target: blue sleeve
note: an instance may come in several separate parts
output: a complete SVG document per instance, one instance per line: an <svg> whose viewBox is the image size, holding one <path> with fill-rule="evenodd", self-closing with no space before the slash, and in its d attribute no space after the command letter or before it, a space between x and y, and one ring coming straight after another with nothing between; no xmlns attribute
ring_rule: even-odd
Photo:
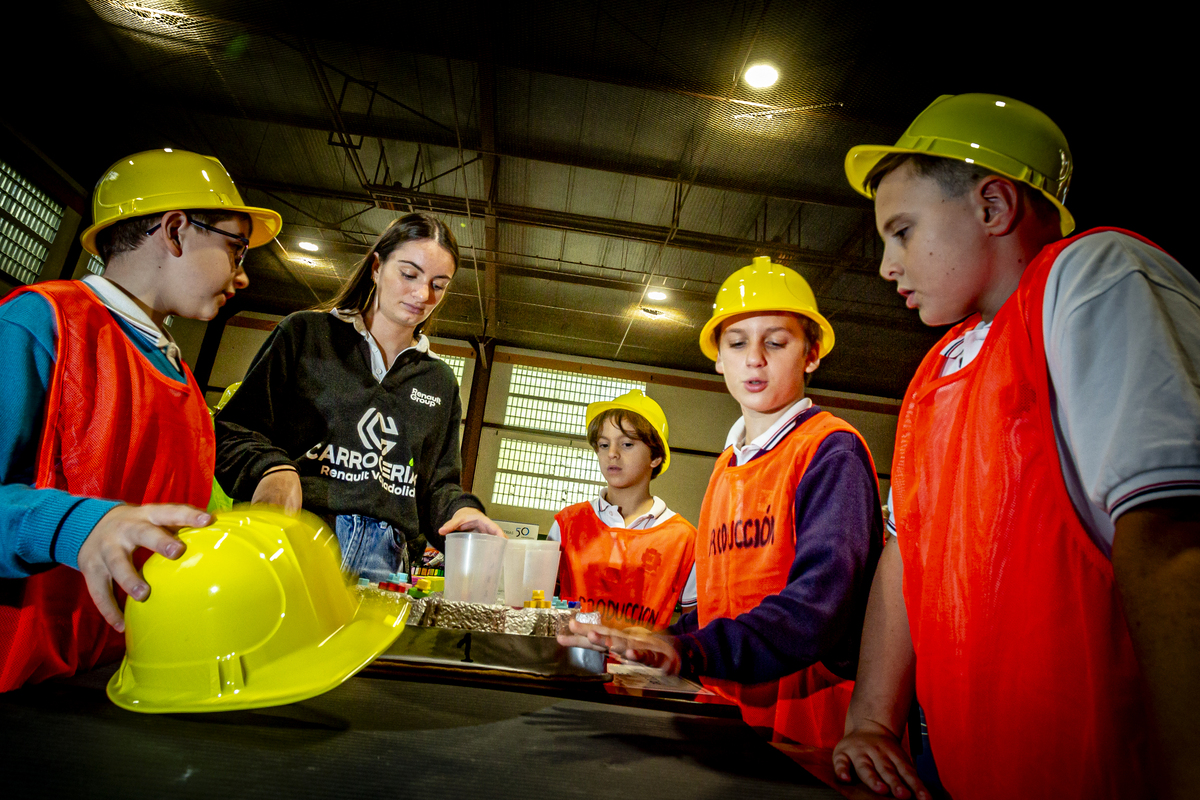
<svg viewBox="0 0 1200 800"><path fill-rule="evenodd" d="M693 633L683 633L675 639L686 672L755 684L783 677L820 661L841 677L854 677L867 596L882 546L882 520L877 483L866 448L854 433L838 432L825 438L796 489L794 497L796 552L786 586L777 594L766 597L753 609L734 618L717 619Z"/></svg>
<svg viewBox="0 0 1200 800"><path fill-rule="evenodd" d="M56 325L52 308L44 297L28 292L0 306L0 363L5 364L5 380L0 383L0 578L20 578L42 570L52 563L63 563L76 568L79 548L97 522L117 503L74 496L60 490L32 488L48 387L53 373L56 342Z"/></svg>

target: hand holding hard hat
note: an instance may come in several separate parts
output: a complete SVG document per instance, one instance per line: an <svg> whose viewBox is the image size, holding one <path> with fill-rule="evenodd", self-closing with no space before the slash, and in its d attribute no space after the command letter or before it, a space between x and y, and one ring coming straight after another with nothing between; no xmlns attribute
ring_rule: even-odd
<svg viewBox="0 0 1200 800"><path fill-rule="evenodd" d="M151 587L133 564L133 552L139 548L146 548L166 559L178 559L185 551L184 545L173 533L180 528L210 524L213 518L207 512L183 504L165 504L131 505L122 504L113 508L99 520L79 549L77 563L93 601L108 623L118 631L125 631L125 620L113 597L112 586L114 582L135 601L145 601L151 592Z"/></svg>
<svg viewBox="0 0 1200 800"><path fill-rule="evenodd" d="M339 569L340 558L335 534L313 515L290 516L274 509L243 507L219 514L211 525L181 531L179 538L188 546L182 558L174 561L155 555L146 562L144 574L155 590L144 602L127 606L126 657L106 689L111 700L122 708L149 713L169 713L248 709L300 701L332 689L367 665L394 642L402 629L408 606L397 616L361 602Z"/></svg>

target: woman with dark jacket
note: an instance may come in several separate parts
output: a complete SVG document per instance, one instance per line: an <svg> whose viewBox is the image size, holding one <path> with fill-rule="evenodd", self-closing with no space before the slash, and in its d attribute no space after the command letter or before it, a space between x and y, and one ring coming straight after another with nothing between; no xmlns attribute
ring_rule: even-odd
<svg viewBox="0 0 1200 800"><path fill-rule="evenodd" d="M340 293L322 309L291 314L276 327L250 366L239 390L216 416L217 444L216 477L234 498L278 505L289 511L304 507L335 523L345 570L375 580L409 570L428 542L441 549L445 533L462 529L504 535L485 515L482 503L460 487L459 427L462 413L457 382L451 369L434 354L420 328L440 302L458 266L458 247L448 227L429 213L410 213L394 221L380 236Z"/></svg>

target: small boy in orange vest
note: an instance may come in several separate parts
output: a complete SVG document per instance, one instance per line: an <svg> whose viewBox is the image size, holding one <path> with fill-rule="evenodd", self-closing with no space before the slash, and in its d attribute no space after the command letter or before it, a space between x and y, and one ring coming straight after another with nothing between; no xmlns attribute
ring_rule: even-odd
<svg viewBox="0 0 1200 800"><path fill-rule="evenodd" d="M901 798L930 796L926 787L935 777L956 800L1020 797L1121 798L1157 797L1195 797L1200 783L1200 320L1200 284L1180 263L1138 234L1107 227L1070 236L1076 224L1065 203L1074 163L1064 134L1044 112L1017 100L984 93L939 97L917 117L895 146L861 145L849 150L844 167L852 187L875 201L877 227L885 245L880 271L927 325L954 325L926 356L906 392L898 427L891 486L895 541L886 546L870 596L860 669L843 741L834 752L834 771L847 782L855 773L871 790ZM928 729L916 770L900 743L914 691Z"/></svg>
<svg viewBox="0 0 1200 800"><path fill-rule="evenodd" d="M123 616L113 595L113 582L136 601L146 600L151 590L135 565L135 549L147 548L174 560L185 548L173 534L179 527L207 525L212 518L204 511L213 489L215 438L203 394L162 323L171 314L208 321L248 280L241 266L248 248L268 243L282 227L277 212L245 205L225 168L215 159L180 150L155 150L131 155L109 167L92 196L94 224L82 233L83 247L105 261L104 277L91 275L80 281L51 281L20 288L0 302L0 360L6 372L0 395L0 691L86 669L119 657L124 647Z"/></svg>
<svg viewBox="0 0 1200 800"><path fill-rule="evenodd" d="M695 528L685 519L669 509L661 499L650 494L649 484L669 467L668 424L661 407L638 389L610 401L590 403L586 411L588 442L596 452L607 486L592 500L567 507L558 513L547 538L562 541L559 575L560 597L580 601L582 610L600 612L603 626L621 629L636 627L656 632L667 627L678 602L688 611L695 603L694 562Z"/></svg>
<svg viewBox="0 0 1200 800"><path fill-rule="evenodd" d="M661 636L629 635L604 627L572 623L573 636L560 636L560 643L604 649L701 681L739 703L745 722L776 739L832 748L841 737L852 686L867 595L883 543L883 526L875 468L865 441L849 424L814 406L804 393L807 379L834 345L833 329L818 310L812 290L799 274L762 257L730 276L719 289L713 315L701 332L700 347L713 361L744 413L729 432L726 449L718 459L702 506L696 549L698 607Z"/></svg>

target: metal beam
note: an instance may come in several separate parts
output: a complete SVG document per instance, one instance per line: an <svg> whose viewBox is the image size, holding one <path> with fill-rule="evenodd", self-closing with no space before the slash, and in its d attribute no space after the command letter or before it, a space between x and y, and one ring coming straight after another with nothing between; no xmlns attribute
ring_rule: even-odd
<svg viewBox="0 0 1200 800"><path fill-rule="evenodd" d="M674 183L678 182L679 176L670 166L654 160L618 161L594 152L510 143L487 145L467 129L464 133L464 148L485 155L514 158L576 167ZM429 125L415 124L408 120L374 114L370 116L343 111L340 116L346 132L351 137L381 138L385 140L451 148L457 147L454 135ZM802 189L785 184L771 184L734 181L700 173L692 184L697 187L746 194L799 203L865 209L869 207L867 201L846 195ZM328 118L322 116L281 112L256 107L241 109L220 105L202 98L194 98L182 103L163 104L156 107L171 114L193 113L219 117L232 121L243 120L326 132L330 130Z"/></svg>
<svg viewBox="0 0 1200 800"><path fill-rule="evenodd" d="M824 268L862 268L871 264L868 260L849 256L842 257L781 242L762 242L695 231L675 230L667 246L716 254L748 258L768 254L781 263L795 263ZM659 244L666 241L672 230L667 227L493 202L490 207L498 220L503 222ZM369 186L370 195L340 190L252 179L240 179L238 185L249 188L376 205L381 208L404 212L410 207L463 216L467 216L467 202L462 198L376 185ZM472 200L477 208L488 204L478 200Z"/></svg>

